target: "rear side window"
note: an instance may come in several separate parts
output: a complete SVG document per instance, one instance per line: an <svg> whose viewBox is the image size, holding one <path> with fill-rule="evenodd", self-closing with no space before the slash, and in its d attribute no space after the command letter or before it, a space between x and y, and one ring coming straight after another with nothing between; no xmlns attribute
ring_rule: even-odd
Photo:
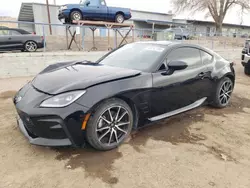
<svg viewBox="0 0 250 188"><path fill-rule="evenodd" d="M13 36L17 35L21 35L21 33L15 30L10 30L10 35L15 35Z"/></svg>
<svg viewBox="0 0 250 188"><path fill-rule="evenodd" d="M176 49L171 52L170 53L167 57L167 63L169 63L171 61L183 61L188 64L188 68L190 68L197 67L202 65L200 53L198 49L189 47L182 47L177 49Z"/></svg>
<svg viewBox="0 0 250 188"><path fill-rule="evenodd" d="M213 56L201 50L201 55L203 64L208 64L212 63L213 59Z"/></svg>
<svg viewBox="0 0 250 188"><path fill-rule="evenodd" d="M0 36L7 35L9 35L9 30L0 30Z"/></svg>

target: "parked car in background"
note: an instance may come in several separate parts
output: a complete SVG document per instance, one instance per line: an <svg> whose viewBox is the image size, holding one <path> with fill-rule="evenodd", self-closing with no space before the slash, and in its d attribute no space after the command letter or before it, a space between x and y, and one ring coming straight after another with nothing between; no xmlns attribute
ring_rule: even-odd
<svg viewBox="0 0 250 188"><path fill-rule="evenodd" d="M250 75L250 39L245 41L245 45L242 51L241 60L243 67L244 67L244 71L246 75Z"/></svg>
<svg viewBox="0 0 250 188"><path fill-rule="evenodd" d="M246 34L242 34L241 37L242 38L249 38L249 34L245 33Z"/></svg>
<svg viewBox="0 0 250 188"><path fill-rule="evenodd" d="M130 9L124 8L112 7L108 7L105 0L84 0L79 4L68 4L61 6L59 10L58 19L66 23L72 23L73 20L89 20L108 21L122 23L126 20L130 19L132 17Z"/></svg>
<svg viewBox="0 0 250 188"><path fill-rule="evenodd" d="M179 28L171 28L164 30L167 32L173 32L175 36L174 39L179 40L186 40L190 39L190 33L187 29L178 27Z"/></svg>
<svg viewBox="0 0 250 188"><path fill-rule="evenodd" d="M195 45L164 41L150 41L127 44L110 52L95 62L89 62L83 60L59 63L48 66L31 81L18 91L14 98L14 103L17 110L19 127L32 144L47 146L66 146L83 147L86 141L97 150L111 150L122 144L132 131L140 128L150 123L159 121L203 105L212 105L218 108L226 108L230 102L235 82L235 73L233 64L211 50Z"/></svg>
<svg viewBox="0 0 250 188"><path fill-rule="evenodd" d="M37 49L45 47L44 46L44 40L42 36L39 36L32 34L29 32L22 29L10 28L5 28L1 27L0 30L0 51L7 51L18 50L30 52L35 52Z"/></svg>

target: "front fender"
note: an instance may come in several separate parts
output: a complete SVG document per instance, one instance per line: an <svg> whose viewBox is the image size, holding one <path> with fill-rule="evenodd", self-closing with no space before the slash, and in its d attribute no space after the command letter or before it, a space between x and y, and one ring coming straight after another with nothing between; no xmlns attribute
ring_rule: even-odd
<svg viewBox="0 0 250 188"><path fill-rule="evenodd" d="M148 73L149 74L146 73L136 77L125 79L113 81L99 85L98 85L88 88L86 93L79 99L75 102L86 107L90 109L89 111L92 111L97 105L98 104L103 101L110 98L116 97L128 99L133 103L140 112L141 113L149 113L151 104L150 104L152 84L152 75Z"/></svg>

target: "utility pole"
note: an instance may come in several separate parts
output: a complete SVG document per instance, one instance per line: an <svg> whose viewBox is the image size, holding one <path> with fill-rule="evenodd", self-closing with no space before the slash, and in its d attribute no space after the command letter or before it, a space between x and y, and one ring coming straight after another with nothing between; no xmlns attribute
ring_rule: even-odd
<svg viewBox="0 0 250 188"><path fill-rule="evenodd" d="M52 35L51 21L50 16L49 4L48 0L46 0L47 11L48 17L48 21L49 25L50 35Z"/></svg>

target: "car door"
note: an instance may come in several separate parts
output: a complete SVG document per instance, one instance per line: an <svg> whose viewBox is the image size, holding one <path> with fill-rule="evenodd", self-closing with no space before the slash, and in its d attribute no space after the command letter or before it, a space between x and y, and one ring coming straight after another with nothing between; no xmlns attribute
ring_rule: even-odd
<svg viewBox="0 0 250 188"><path fill-rule="evenodd" d="M10 38L9 34L9 30L5 30L1 29L0 32L0 50L7 50L11 48L11 42L9 38Z"/></svg>
<svg viewBox="0 0 250 188"><path fill-rule="evenodd" d="M160 67L162 68L157 72L153 74L152 108L152 117L157 116L176 111L194 104L196 104L197 101L202 100L207 96L207 85L210 81L207 77L207 70L206 66L202 64L202 62L199 49L195 48L187 47L180 47L172 50L167 56L165 62L163 64L165 68ZM173 72L172 74L164 74L168 69L167 64L172 61L184 61L188 66L186 69Z"/></svg>
<svg viewBox="0 0 250 188"><path fill-rule="evenodd" d="M108 19L108 8L106 4L105 0L100 0L100 6L98 8L98 15L99 15L98 19L103 20L104 20L104 21Z"/></svg>
<svg viewBox="0 0 250 188"><path fill-rule="evenodd" d="M9 39L11 42L11 47L17 49L22 49L24 44L23 39L24 39L23 35L19 32L15 30L9 30Z"/></svg>
<svg viewBox="0 0 250 188"><path fill-rule="evenodd" d="M107 9L106 4L104 5L102 5L100 0L90 0L92 1L88 1L90 2L86 4L87 5L83 7L83 16L88 19L95 20L106 20L107 18Z"/></svg>

